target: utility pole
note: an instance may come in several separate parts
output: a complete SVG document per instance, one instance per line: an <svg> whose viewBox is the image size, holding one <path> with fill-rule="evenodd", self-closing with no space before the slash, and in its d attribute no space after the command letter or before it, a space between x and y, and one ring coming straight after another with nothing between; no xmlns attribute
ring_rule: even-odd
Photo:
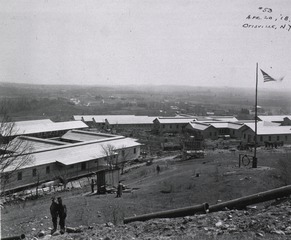
<svg viewBox="0 0 291 240"><path fill-rule="evenodd" d="M256 82L255 99L255 129L254 146L254 153L252 165L252 168L257 168L257 117L258 119L257 114L257 103L258 99L257 101L258 89L258 63L256 63Z"/></svg>

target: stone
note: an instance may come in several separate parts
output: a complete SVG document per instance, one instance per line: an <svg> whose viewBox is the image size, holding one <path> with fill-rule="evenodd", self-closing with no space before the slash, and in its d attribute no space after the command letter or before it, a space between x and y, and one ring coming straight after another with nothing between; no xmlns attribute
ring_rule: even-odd
<svg viewBox="0 0 291 240"><path fill-rule="evenodd" d="M45 236L45 233L42 229L37 235L38 237L42 237Z"/></svg>
<svg viewBox="0 0 291 240"><path fill-rule="evenodd" d="M276 230L276 229L270 232L273 233L280 235L285 235L285 233L281 230Z"/></svg>
<svg viewBox="0 0 291 240"><path fill-rule="evenodd" d="M114 224L110 222L109 222L105 224L107 225L105 226L110 227L114 227Z"/></svg>
<svg viewBox="0 0 291 240"><path fill-rule="evenodd" d="M218 221L215 225L217 227L222 227L223 225L222 221Z"/></svg>
<svg viewBox="0 0 291 240"><path fill-rule="evenodd" d="M52 236L57 236L61 234L59 233L61 232L57 231L53 233Z"/></svg>
<svg viewBox="0 0 291 240"><path fill-rule="evenodd" d="M285 229L285 234L291 234L291 226L287 227Z"/></svg>
<svg viewBox="0 0 291 240"><path fill-rule="evenodd" d="M51 239L52 235L48 234L50 235L45 235L42 239L42 240L46 240Z"/></svg>

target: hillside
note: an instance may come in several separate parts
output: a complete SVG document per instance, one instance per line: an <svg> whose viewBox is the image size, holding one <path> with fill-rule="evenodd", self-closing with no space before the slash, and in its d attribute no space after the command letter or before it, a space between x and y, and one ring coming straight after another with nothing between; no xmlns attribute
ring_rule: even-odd
<svg viewBox="0 0 291 240"><path fill-rule="evenodd" d="M189 239L215 239L219 240L244 239L291 239L291 198L283 200L283 202L270 204L265 207L259 207L259 209L255 207L244 210L232 210L206 214L170 219L157 219L144 222L135 222L125 225L114 226L112 223L98 224L87 226L81 226L75 229L81 233L66 233L60 236L57 232L54 237L48 234L43 237L39 237L39 239L53 239L51 240L78 239L106 240L113 239L180 239L184 240Z"/></svg>
<svg viewBox="0 0 291 240"><path fill-rule="evenodd" d="M143 164L130 166L122 177L127 189L121 198L115 198L115 194L98 195L90 193L90 186L83 184L83 188L77 188L66 191L47 193L36 200L19 200L5 204L1 213L1 226L2 236L10 236L24 233L30 239L41 233L48 236L37 238L42 239L107 239L149 239L254 239L258 238L273 239L288 239L291 223L291 217L290 199L276 205L272 205L274 201L258 204L246 210L234 210L174 219L158 219L145 222L135 222L124 225L123 218L148 213L195 205L207 202L211 205L221 202L276 188L290 183L289 171L290 167L290 150L289 146L279 149L258 148L258 169L253 169L248 166L239 168L238 163L239 153L225 149L207 150L205 158L183 161L175 154L157 159L149 166ZM49 236L52 225L49 210L51 195L61 196L68 209L67 227L81 229L82 233L67 233L61 236ZM161 172L157 174L156 169L157 163L161 168ZM251 155L251 152L244 152ZM89 179L85 180L89 183Z"/></svg>

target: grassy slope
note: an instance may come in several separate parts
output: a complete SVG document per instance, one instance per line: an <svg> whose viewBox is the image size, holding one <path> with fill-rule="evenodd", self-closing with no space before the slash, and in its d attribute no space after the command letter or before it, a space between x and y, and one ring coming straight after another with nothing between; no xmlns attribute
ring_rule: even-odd
<svg viewBox="0 0 291 240"><path fill-rule="evenodd" d="M112 222L117 223L121 222L123 217L127 217L146 213L198 204L205 202L213 204L220 200L227 200L240 197L278 187L282 184L282 177L276 168L278 160L290 156L284 152L266 151L258 151L259 169L242 168L238 168L238 155L225 150L217 151L210 151L205 158L182 162L178 160L171 160L159 161L150 166L143 166L137 169L130 171L123 175L124 183L130 187L139 188L131 193L124 193L122 199L116 199L114 194L102 195L101 196L87 194L90 190L89 187L68 192L61 192L56 195L63 197L64 201L68 208L67 226L91 225L94 223ZM46 196L34 201L21 202L14 204L5 206L1 213L1 225L2 235L28 233L35 227L35 232L47 229L52 226L49 212L50 196ZM157 175L155 168L157 163L161 166L161 173ZM201 174L196 178L196 173ZM272 168L260 167L262 166L267 166Z"/></svg>

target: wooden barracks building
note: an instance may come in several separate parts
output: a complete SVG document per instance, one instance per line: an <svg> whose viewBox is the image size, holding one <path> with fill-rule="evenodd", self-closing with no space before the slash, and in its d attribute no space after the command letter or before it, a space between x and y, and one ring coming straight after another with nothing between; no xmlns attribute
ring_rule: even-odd
<svg viewBox="0 0 291 240"><path fill-rule="evenodd" d="M117 170L122 162L135 159L139 157L141 144L134 139L121 136L78 130L68 130L68 127L60 131L67 132L58 138L46 139L27 136L19 136L12 141L20 140L25 143L24 145L29 147L28 152L20 155L15 158L14 164L4 169L2 173L1 182L2 190L5 185L4 191L24 188L35 185L37 182L41 183L62 178L68 180L88 175L99 172L99 176L105 175L105 171L113 168ZM13 171L16 165L24 159L26 159L26 163L18 168L17 171ZM78 126L83 127L86 125L79 125Z"/></svg>

